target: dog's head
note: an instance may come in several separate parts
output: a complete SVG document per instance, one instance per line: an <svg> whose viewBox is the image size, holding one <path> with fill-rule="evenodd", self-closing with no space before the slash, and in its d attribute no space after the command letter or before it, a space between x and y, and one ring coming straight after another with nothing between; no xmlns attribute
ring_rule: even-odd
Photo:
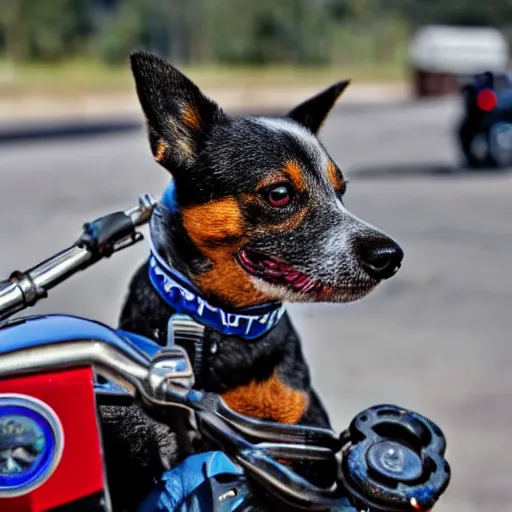
<svg viewBox="0 0 512 512"><path fill-rule="evenodd" d="M339 82L293 109L286 117L278 118L228 116L216 103L205 97L196 85L168 63L150 53L135 53L131 59L138 95L147 120L151 148L155 159L172 174L175 183L178 209L172 235L173 239L172 262L209 297L232 307L241 307L276 301L301 301L349 302L363 297L381 281L395 275L404 253L391 238L350 214L343 205L346 183L340 170L316 136L325 118L349 82Z"/></svg>

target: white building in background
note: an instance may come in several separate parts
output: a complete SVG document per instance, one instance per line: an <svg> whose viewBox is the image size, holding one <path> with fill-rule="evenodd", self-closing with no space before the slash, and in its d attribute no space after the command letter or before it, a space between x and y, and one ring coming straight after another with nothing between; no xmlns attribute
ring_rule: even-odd
<svg viewBox="0 0 512 512"><path fill-rule="evenodd" d="M431 25L420 29L414 36L410 45L409 51L413 73L414 92L418 96L437 96L452 93L458 90L460 82L471 75L487 71L498 72L507 71L509 64L509 49L507 40L499 30L486 27L460 27Z"/></svg>

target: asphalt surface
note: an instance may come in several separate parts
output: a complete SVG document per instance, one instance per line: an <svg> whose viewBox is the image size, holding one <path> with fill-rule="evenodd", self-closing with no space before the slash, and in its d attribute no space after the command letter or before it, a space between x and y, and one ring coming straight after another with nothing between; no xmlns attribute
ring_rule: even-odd
<svg viewBox="0 0 512 512"><path fill-rule="evenodd" d="M404 405L430 417L442 427L448 440L448 458L452 467L452 483L436 509L445 512L507 511L511 506L512 348L509 343L512 324L512 176L506 172L467 172L461 168L451 132L458 115L457 105L452 101L365 108L338 108L322 130L324 143L351 180L345 205L359 216L392 234L401 244L406 254L401 272L366 299L353 305L294 305L289 308L304 339L304 349L311 363L314 382L328 405L336 428L344 428L355 414L369 406L383 402ZM136 130L125 133L35 142L23 141L0 146L0 231L3 242L0 249L0 272L6 274L15 268L26 268L73 242L84 222L113 210L131 207L143 191L158 195L167 181L167 174L152 161L143 131ZM129 276L148 251L144 242L59 286L36 311L80 314L115 324Z"/></svg>

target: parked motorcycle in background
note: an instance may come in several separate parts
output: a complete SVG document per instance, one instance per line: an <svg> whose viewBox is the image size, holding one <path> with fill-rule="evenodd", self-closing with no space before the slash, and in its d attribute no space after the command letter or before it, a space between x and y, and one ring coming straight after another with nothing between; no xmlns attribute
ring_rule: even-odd
<svg viewBox="0 0 512 512"><path fill-rule="evenodd" d="M469 83L464 84L461 88L461 92L463 99L463 117L457 133L460 147L468 165L473 168L502 168L512 166L512 75L508 73L495 73L487 72L474 76Z"/></svg>

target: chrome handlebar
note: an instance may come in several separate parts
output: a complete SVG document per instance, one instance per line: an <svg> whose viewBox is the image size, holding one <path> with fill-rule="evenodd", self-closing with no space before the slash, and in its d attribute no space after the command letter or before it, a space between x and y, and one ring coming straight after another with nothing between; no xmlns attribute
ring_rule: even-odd
<svg viewBox="0 0 512 512"><path fill-rule="evenodd" d="M108 257L113 253L130 246L142 240L143 236L136 229L149 221L156 202L150 195L144 195L139 198L139 205L124 212L116 212L105 216L84 225L84 230L81 236L73 245L30 269L26 271L14 271L7 280L0 282L0 320L3 320L24 309L34 305L40 300L46 297L49 290L74 274L90 266L102 258Z"/></svg>

